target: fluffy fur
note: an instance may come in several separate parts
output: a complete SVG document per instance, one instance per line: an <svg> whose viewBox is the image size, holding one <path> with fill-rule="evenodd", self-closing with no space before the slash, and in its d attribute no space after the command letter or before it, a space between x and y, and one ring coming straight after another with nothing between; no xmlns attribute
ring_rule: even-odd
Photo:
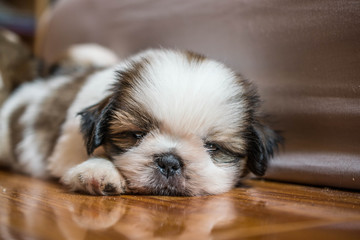
<svg viewBox="0 0 360 240"><path fill-rule="evenodd" d="M191 52L168 50L147 50L113 66L116 58L108 52L96 49L92 45L86 52L87 61L77 54L84 53L84 48L79 51L72 50L72 60L89 63L94 57L94 65L98 66L99 60L96 55L105 57L109 69L94 72L90 69L73 71L44 80L40 79L32 83L25 84L12 94L1 109L0 136L1 141L0 152L1 163L19 171L38 177L57 177L72 190L101 195L130 193L139 194L182 195L190 196L223 193L234 187L249 171L257 175L264 175L267 163L281 139L278 134L263 123L258 112L259 99L253 85L221 63Z"/></svg>

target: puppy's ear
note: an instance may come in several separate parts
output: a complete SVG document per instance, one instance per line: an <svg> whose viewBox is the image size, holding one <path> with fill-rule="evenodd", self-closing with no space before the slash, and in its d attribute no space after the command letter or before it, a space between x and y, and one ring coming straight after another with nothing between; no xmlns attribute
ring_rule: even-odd
<svg viewBox="0 0 360 240"><path fill-rule="evenodd" d="M247 144L247 168L253 173L258 176L262 176L264 175L268 165L268 163L274 152L283 141L282 136L277 132L271 129L267 126L257 121L249 127L246 134Z"/></svg>
<svg viewBox="0 0 360 240"><path fill-rule="evenodd" d="M103 144L108 127L109 117L110 119L112 105L111 103L111 99L112 98L108 97L96 104L89 107L77 114L81 116L81 131L83 135L87 151L90 156L96 148Z"/></svg>

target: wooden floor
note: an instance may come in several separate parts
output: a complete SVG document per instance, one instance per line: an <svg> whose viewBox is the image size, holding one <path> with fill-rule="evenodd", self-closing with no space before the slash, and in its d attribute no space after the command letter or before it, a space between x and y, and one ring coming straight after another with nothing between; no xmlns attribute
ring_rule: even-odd
<svg viewBox="0 0 360 240"><path fill-rule="evenodd" d="M100 197L69 193L55 182L48 182L23 176L0 171L0 239L7 239L112 239L298 239L303 240L360 239L360 193L279 183L254 180L248 180L244 186L222 195L190 198L150 196L132 196Z"/></svg>

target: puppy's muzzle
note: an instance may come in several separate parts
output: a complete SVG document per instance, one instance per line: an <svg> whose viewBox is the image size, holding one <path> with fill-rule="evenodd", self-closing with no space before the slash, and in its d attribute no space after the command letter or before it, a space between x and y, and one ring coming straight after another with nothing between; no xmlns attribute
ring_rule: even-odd
<svg viewBox="0 0 360 240"><path fill-rule="evenodd" d="M181 159L177 156L173 154L169 153L167 154L158 155L154 156L154 160L159 172L167 178L168 178L175 175L176 174L180 174L182 166Z"/></svg>

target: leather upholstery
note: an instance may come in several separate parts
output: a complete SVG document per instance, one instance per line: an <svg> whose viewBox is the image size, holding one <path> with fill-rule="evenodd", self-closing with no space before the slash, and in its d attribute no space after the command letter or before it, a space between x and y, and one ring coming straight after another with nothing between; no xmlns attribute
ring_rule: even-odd
<svg viewBox="0 0 360 240"><path fill-rule="evenodd" d="M96 42L114 49L120 56L124 57L142 49L159 46L193 50L222 61L256 83L264 101L263 107L271 116L272 126L283 131L286 141L285 145L271 163L266 178L308 184L347 188L360 189L360 6L356 1L296 0L264 0L260 1L244 0L196 0L179 0L175 1L159 0L63 0L58 3L42 24L43 32L39 40L38 53L50 62L64 49L73 43L86 42Z"/></svg>

